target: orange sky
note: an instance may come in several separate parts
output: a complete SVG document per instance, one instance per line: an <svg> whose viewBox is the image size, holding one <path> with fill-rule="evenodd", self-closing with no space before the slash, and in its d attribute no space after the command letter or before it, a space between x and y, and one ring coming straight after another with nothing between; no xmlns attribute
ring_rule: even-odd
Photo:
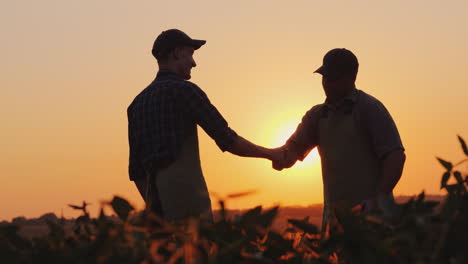
<svg viewBox="0 0 468 264"><path fill-rule="evenodd" d="M126 108L136 94L153 80L157 66L150 52L153 40L161 31L170 28L180 28L193 37L208 40L207 44L194 54L198 67L192 70L192 81L201 86L231 125L239 134L255 143L270 147L280 146L310 107L324 101L320 76L312 73L321 63L323 55L332 48L346 47L356 54L361 64L356 86L380 99L388 108L399 128L407 153L407 161L403 177L396 188L396 194L438 193L442 168L435 161L435 154L456 162L463 157L456 138L457 133L468 139L467 107L468 89L468 21L466 1L337 1L333 3L314 1L220 1L211 0L191 1L81 1L46 0L42 1L9 1L0 5L1 60L0 137L0 175L2 182L0 196L0 220L9 220L15 216L36 217L46 212L64 212L66 216L74 215L65 205L85 200L93 203L92 210L97 211L99 201L109 199L115 194L125 196L141 209L142 201L127 175L128 155ZM220 195L247 190L258 190L250 197L227 202L230 208L243 208L261 204L304 205L322 202L322 183L317 154L312 154L306 162L283 172L275 172L268 161L242 158L221 152L204 132L200 132L202 165L209 190Z"/></svg>

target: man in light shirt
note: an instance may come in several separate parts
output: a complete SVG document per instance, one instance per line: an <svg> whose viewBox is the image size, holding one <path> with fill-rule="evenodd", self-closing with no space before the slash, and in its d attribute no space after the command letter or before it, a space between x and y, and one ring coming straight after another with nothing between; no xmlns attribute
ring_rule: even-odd
<svg viewBox="0 0 468 264"><path fill-rule="evenodd" d="M339 48L331 50L324 56L323 63L315 72L322 75L322 84L326 97L325 103L314 106L305 114L293 135L289 138L284 146L280 148L287 154L283 160L274 163L274 168L278 170L291 167L298 160L302 161L313 148L317 147L321 158L323 184L324 188L324 208L322 229L324 229L330 218L330 209L337 205L344 205L350 208L360 204L364 211L378 209L387 215L396 210L392 192L401 176L405 160L404 148L397 128L390 114L380 101L363 91L356 88L355 83L359 66L356 56L350 50Z"/></svg>

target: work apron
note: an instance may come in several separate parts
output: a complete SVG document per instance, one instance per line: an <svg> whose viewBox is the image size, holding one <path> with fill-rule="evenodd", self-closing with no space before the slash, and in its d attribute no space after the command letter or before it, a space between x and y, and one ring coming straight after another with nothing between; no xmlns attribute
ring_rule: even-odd
<svg viewBox="0 0 468 264"><path fill-rule="evenodd" d="M164 218L167 220L178 220L190 217L200 217L204 220L208 221L212 221L212 214L211 203L205 180L201 169L199 151L197 130L195 128L191 134L185 140L176 159L171 165L164 169L158 171L153 179L154 185L157 189L157 194Z"/></svg>
<svg viewBox="0 0 468 264"><path fill-rule="evenodd" d="M380 175L380 164L378 158L373 152L368 139L364 137L364 133L358 128L351 112L342 111L342 109L330 108L326 117L319 119L319 140L318 149L321 159L324 190L324 206L322 222L322 231L325 230L331 219L331 211L334 206L343 206L351 208L363 201L372 197L375 193Z"/></svg>

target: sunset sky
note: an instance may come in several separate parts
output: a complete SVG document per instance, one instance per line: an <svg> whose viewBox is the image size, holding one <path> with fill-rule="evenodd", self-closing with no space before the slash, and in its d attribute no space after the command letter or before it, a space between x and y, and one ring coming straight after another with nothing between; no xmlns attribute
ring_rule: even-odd
<svg viewBox="0 0 468 264"><path fill-rule="evenodd" d="M306 111L325 99L321 84L321 76L312 72L321 65L324 53L333 48L348 48L356 54L360 63L357 87L375 96L384 103L396 122L406 150L407 160L403 175L395 190L396 195L412 195L421 192L440 194L440 179L443 169L435 160L436 155L455 162L464 158L455 135L459 134L468 141L468 1L438 1L432 0L396 1L259 1L255 0L223 1L208 0L190 1L57 0L3 1L0 5L0 66L1 76L0 119L1 123L0 142L0 220L9 220L16 216L37 217L46 212L75 216L66 204L87 201L92 203L91 211L97 212L100 201L110 200L115 193L127 198L140 209L144 204L134 185L128 178L128 149L126 109L135 96L153 80L157 71L157 64L151 54L151 47L156 36L165 29L179 28L194 38L206 39L208 43L195 53L197 67L192 70L192 81L199 85L237 133L255 143L267 147L280 147L294 130ZM219 150L213 140L200 129L200 146L203 171L214 203L227 194L256 189L255 195L227 202L229 208L245 208L257 205L306 205L322 202L322 182L318 155L314 150L306 161L281 172L274 171L267 160L241 158Z"/></svg>

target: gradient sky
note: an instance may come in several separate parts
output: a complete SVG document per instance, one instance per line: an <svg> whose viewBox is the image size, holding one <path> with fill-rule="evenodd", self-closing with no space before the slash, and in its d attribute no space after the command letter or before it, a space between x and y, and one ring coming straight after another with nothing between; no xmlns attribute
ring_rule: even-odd
<svg viewBox="0 0 468 264"><path fill-rule="evenodd" d="M111 199L113 194L124 196L140 208L144 205L127 173L128 154L126 108L135 96L153 80L158 67L150 52L155 37L165 29L180 28L194 38L206 39L208 43L194 54L198 67L192 70L192 80L202 88L237 133L258 144L268 147L280 147L309 108L324 101L320 76L312 72L320 65L324 54L332 48L343 47L353 50L361 63L356 86L378 98L387 106L398 126L407 154L407 161L403 176L395 190L396 194L412 195L424 190L438 195L442 168L435 160L436 155L456 162L463 157L456 137L459 133L468 140L467 106L468 90L468 1L305 1L217 1L213 0L185 1L50 0L30 1L3 1L0 5L0 63L2 95L0 99L0 178L0 220L8 220L16 216L37 217L46 212L64 213L67 217L75 214L65 204L86 201L93 203L92 211L99 210L99 202ZM275 172L267 160L248 159L221 152L206 134L200 130L202 166L213 200L231 193L255 189L257 193L247 198L228 201L228 208L245 208L260 204L303 205L322 202L322 185L319 162L316 152L290 170Z"/></svg>

